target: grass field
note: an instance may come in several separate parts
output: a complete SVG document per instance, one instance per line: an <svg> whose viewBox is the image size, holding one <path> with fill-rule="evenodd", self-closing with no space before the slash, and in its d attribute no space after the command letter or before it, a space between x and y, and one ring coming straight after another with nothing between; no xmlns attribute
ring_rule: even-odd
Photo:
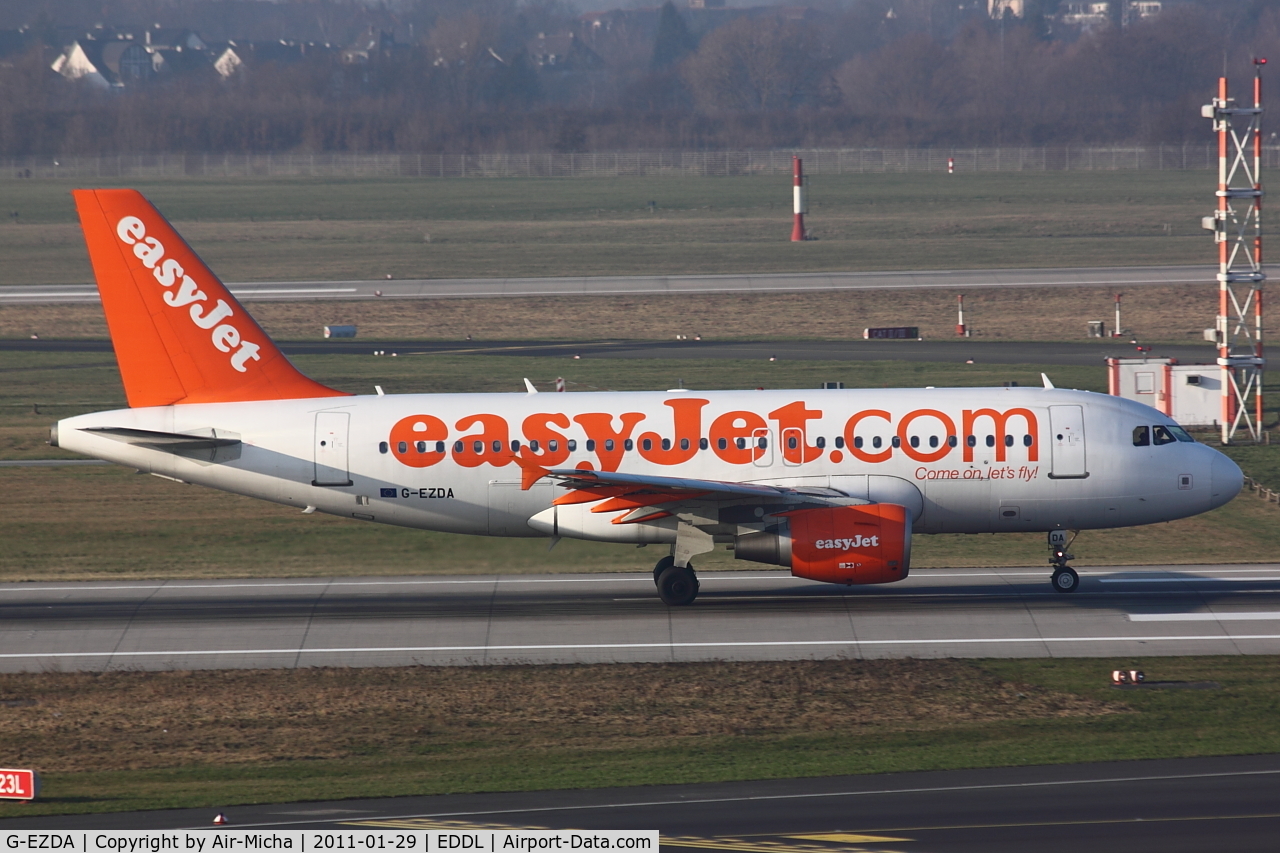
<svg viewBox="0 0 1280 853"><path fill-rule="evenodd" d="M0 580L350 575L647 570L657 558L651 550L567 540L548 555L544 541L458 536L369 524L295 510L206 489L135 474L125 468L0 468L0 482L9 493L24 495L0 517ZM474 391L520 392L526 375L545 388L562 375L572 390L648 390L670 388L813 388L823 381L844 381L850 387L999 385L1006 381L1037 385L1041 369L1050 371L1060 386L1102 391L1106 382L1102 368L870 362L866 363L534 358L453 355L382 358L354 356L306 356L296 359L306 373L338 388L367 393L378 383L390 393ZM109 355L2 353L0 361L0 459L77 457L46 445L49 425L63 416L124 406L114 361ZM1073 549L1080 565L1219 562L1226 553L1235 561L1271 562L1280 547L1280 507L1246 493L1226 508L1169 524L1084 533ZM916 537L912 563L918 567L1039 565L1045 558L1042 534L1005 534L998 536L937 535ZM1231 449L1252 476L1280 488L1280 445ZM699 569L744 568L725 551L699 557Z"/></svg>
<svg viewBox="0 0 1280 853"><path fill-rule="evenodd" d="M1254 754L1280 750L1280 672L1270 657L1127 660L885 661L330 670L0 675L0 750L13 765L39 767L46 783L42 801L32 805L0 804L0 817L338 798L680 783L1204 755ZM1112 667L1144 669L1150 681L1216 682L1218 689L1119 691L1107 684Z"/></svg>
<svg viewBox="0 0 1280 853"><path fill-rule="evenodd" d="M811 182L809 226L816 242L790 243L791 198L790 177L440 180L208 180L136 182L227 281L483 277L907 269L959 269L1098 266L1214 262L1212 243L1198 223L1213 204L1212 174L1201 172L1025 173L956 175L925 174L821 176ZM57 180L6 183L6 208L19 214L15 223L0 226L0 285L88 282L90 272L68 192L74 185Z"/></svg>

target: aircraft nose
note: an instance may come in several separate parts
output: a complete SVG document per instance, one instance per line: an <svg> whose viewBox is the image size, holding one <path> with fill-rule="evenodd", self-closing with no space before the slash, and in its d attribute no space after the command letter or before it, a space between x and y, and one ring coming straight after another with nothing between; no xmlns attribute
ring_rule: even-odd
<svg viewBox="0 0 1280 853"><path fill-rule="evenodd" d="M1211 469L1211 495L1214 506L1220 506L1230 501L1239 493L1243 486L1243 473L1236 463L1224 454L1215 451Z"/></svg>

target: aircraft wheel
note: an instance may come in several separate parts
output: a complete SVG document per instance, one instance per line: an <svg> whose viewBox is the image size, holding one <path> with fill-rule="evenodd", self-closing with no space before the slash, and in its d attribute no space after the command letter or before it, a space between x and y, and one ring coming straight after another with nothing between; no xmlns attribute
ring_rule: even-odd
<svg viewBox="0 0 1280 853"><path fill-rule="evenodd" d="M655 566L653 570L653 578L656 587L658 585L661 574L668 568L674 565L674 557L669 555L660 559Z"/></svg>
<svg viewBox="0 0 1280 853"><path fill-rule="evenodd" d="M664 570L658 580L658 590L661 600L669 606L684 606L693 602L699 592L699 583L692 568L672 565Z"/></svg>
<svg viewBox="0 0 1280 853"><path fill-rule="evenodd" d="M1051 581L1054 588L1057 592L1064 593L1070 593L1076 591L1079 584L1079 577L1075 570L1069 567L1063 567L1054 571Z"/></svg>

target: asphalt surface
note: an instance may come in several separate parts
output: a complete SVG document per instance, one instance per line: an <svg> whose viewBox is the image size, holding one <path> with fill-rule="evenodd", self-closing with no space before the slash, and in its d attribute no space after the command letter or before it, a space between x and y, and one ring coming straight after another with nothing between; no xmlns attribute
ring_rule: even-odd
<svg viewBox="0 0 1280 853"><path fill-rule="evenodd" d="M227 807L228 828L326 829L357 832L363 828L408 828L463 832L468 828L659 829L664 851L695 849L763 853L834 853L838 851L985 853L998 850L1058 853L1275 851L1280 830L1280 757L1266 755L767 781L622 789L414 797ZM208 827L217 809L186 810L0 820L0 832L34 829L172 829Z"/></svg>
<svg viewBox="0 0 1280 853"><path fill-rule="evenodd" d="M1050 587L1048 569L918 569L902 582L881 586L843 587L801 580L780 571L702 572L700 597L690 607L670 608L659 602L650 574L613 574L0 584L0 671L141 669L150 670L356 666L455 665L813 659L835 657L1084 657L1280 653L1280 565L1081 569L1081 588L1074 594L1059 594Z"/></svg>
<svg viewBox="0 0 1280 853"><path fill-rule="evenodd" d="M449 342L333 340L277 342L287 355L346 354L371 356L376 351L398 356L423 355L499 355L531 357L649 359L713 359L823 361L898 361L1002 364L1071 365L1102 366L1106 357L1138 357L1144 354L1126 340L1083 342L1011 342L963 340L912 341L874 340L774 342L698 341L456 341ZM0 351L113 353L108 340L47 340L13 339L0 341ZM1214 363L1217 352L1207 344L1156 346L1146 356L1174 358L1185 364Z"/></svg>
<svg viewBox="0 0 1280 853"><path fill-rule="evenodd" d="M740 292L793 292L835 290L1002 287L1117 286L1125 287L1216 282L1216 266L1191 266L864 272L794 273L719 275L512 278L490 279L388 280L325 282L247 282L227 284L240 301L282 301L328 299L412 299ZM99 302L97 291L92 284L13 286L0 288L0 304L64 304Z"/></svg>

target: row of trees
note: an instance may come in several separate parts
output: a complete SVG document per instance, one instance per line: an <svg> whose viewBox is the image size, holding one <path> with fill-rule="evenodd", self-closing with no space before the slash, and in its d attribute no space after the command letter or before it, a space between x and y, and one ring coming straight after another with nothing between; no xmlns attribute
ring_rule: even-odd
<svg viewBox="0 0 1280 853"><path fill-rule="evenodd" d="M484 5L434 0L371 7L332 0L247 4L233 0L116 0L136 15L164 12L167 26L184 7L196 18L220 6L246 13L242 28L277 29L290 9L300 31L343 29L344 39L373 26L394 31L403 48L378 52L366 64L344 64L336 51L316 50L295 64L253 63L229 80L194 74L110 94L71 84L48 70L58 46L42 43L0 62L0 156L166 151L506 151L827 146L974 146L1092 142L1203 142L1209 130L1198 114L1224 68L1244 84L1251 56L1280 55L1280 2L1235 0L1171 3L1155 18L1078 33L1053 27L1043 16L993 21L954 0L852 0L802 12L766 9L730 16L721 26L667 3L648 29L623 23L604 32L583 31L582 22L561 4L484 0ZM557 67L538 66L528 47L538 34L574 31L599 62ZM6 0L27 5L50 34L58 24L39 0Z"/></svg>

